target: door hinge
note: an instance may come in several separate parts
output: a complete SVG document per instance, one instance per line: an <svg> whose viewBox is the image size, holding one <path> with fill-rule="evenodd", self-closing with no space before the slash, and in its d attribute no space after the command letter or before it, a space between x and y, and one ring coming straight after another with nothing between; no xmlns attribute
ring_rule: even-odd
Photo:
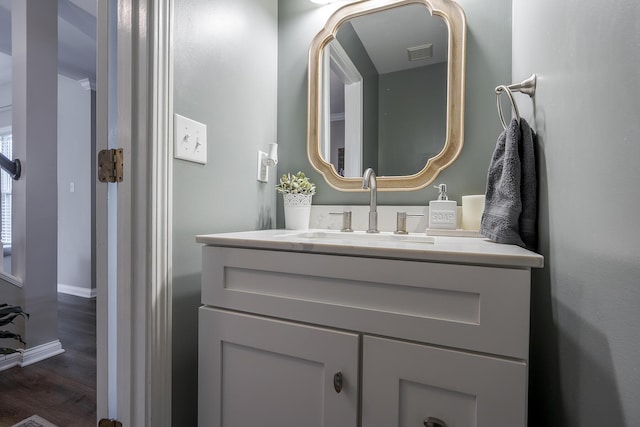
<svg viewBox="0 0 640 427"><path fill-rule="evenodd" d="M101 150L98 154L98 178L100 182L123 182L123 149L108 149L106 150Z"/></svg>
<svg viewBox="0 0 640 427"><path fill-rule="evenodd" d="M122 423L116 420L110 419L101 419L98 424L98 427L122 427Z"/></svg>

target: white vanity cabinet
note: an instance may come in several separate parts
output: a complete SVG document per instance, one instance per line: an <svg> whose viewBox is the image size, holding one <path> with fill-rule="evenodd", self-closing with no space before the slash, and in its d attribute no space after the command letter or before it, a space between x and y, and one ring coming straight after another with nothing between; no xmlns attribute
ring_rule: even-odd
<svg viewBox="0 0 640 427"><path fill-rule="evenodd" d="M442 238L426 250L424 245L389 248L338 247L334 245L282 242L274 230L247 234L198 236L198 241L206 244L203 249L202 298L199 325L199 425L219 427L251 426L293 427L302 426L423 427L428 421L447 427L515 427L526 426L529 319L530 267L541 266L542 257L519 248L506 248L477 239L458 240L453 246L466 242L459 251L447 245L451 238Z"/></svg>

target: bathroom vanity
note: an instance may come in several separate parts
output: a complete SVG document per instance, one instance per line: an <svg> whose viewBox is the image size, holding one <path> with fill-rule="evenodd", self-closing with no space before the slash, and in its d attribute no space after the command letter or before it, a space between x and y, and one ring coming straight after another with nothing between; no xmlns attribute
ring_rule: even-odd
<svg viewBox="0 0 640 427"><path fill-rule="evenodd" d="M542 256L515 246L495 244L480 238L435 237L413 234L404 237L385 232L371 237L361 233L268 230L197 236L197 242L203 243L202 306L199 310L199 426L262 426L393 427L397 426L498 427L526 426L529 337L530 268L543 267Z"/></svg>

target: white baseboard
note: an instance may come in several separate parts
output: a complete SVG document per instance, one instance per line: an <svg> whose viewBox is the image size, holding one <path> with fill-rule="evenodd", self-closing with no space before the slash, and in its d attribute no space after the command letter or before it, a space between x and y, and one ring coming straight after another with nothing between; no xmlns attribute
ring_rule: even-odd
<svg viewBox="0 0 640 427"><path fill-rule="evenodd" d="M14 353L10 355L0 357L0 371L16 366L24 367L54 356L58 355L64 352L64 350L59 340L56 340L51 342L27 349L18 353Z"/></svg>
<svg viewBox="0 0 640 427"><path fill-rule="evenodd" d="M19 363L21 359L21 354L19 353L12 353L14 354L6 355L0 355L0 371L2 371L13 367L19 365Z"/></svg>
<svg viewBox="0 0 640 427"><path fill-rule="evenodd" d="M85 298L95 298L97 294L96 288L88 288L68 285L62 284L57 284L57 291L60 293L72 295Z"/></svg>
<svg viewBox="0 0 640 427"><path fill-rule="evenodd" d="M25 349L27 350L21 352L22 358L20 365L23 367L57 355L64 352L60 340L56 340L51 342L34 347Z"/></svg>

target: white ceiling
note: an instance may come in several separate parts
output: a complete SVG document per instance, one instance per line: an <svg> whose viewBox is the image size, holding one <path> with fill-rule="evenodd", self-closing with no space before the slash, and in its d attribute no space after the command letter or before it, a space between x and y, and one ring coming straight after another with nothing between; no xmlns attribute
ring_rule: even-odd
<svg viewBox="0 0 640 427"><path fill-rule="evenodd" d="M447 61L448 45L448 27L442 18L432 16L424 5L416 4L411 4L390 9L380 12L363 15L350 20L353 27L380 75L396 71L424 66ZM429 59L410 62L408 58L407 48L424 45L433 44L433 56Z"/></svg>
<svg viewBox="0 0 640 427"><path fill-rule="evenodd" d="M96 46L96 24L97 0L58 0L58 37L59 41L58 54L58 61L59 73L75 80L89 79L95 82ZM11 50L11 8L12 0L0 0L0 85L11 83L11 60L10 56Z"/></svg>

